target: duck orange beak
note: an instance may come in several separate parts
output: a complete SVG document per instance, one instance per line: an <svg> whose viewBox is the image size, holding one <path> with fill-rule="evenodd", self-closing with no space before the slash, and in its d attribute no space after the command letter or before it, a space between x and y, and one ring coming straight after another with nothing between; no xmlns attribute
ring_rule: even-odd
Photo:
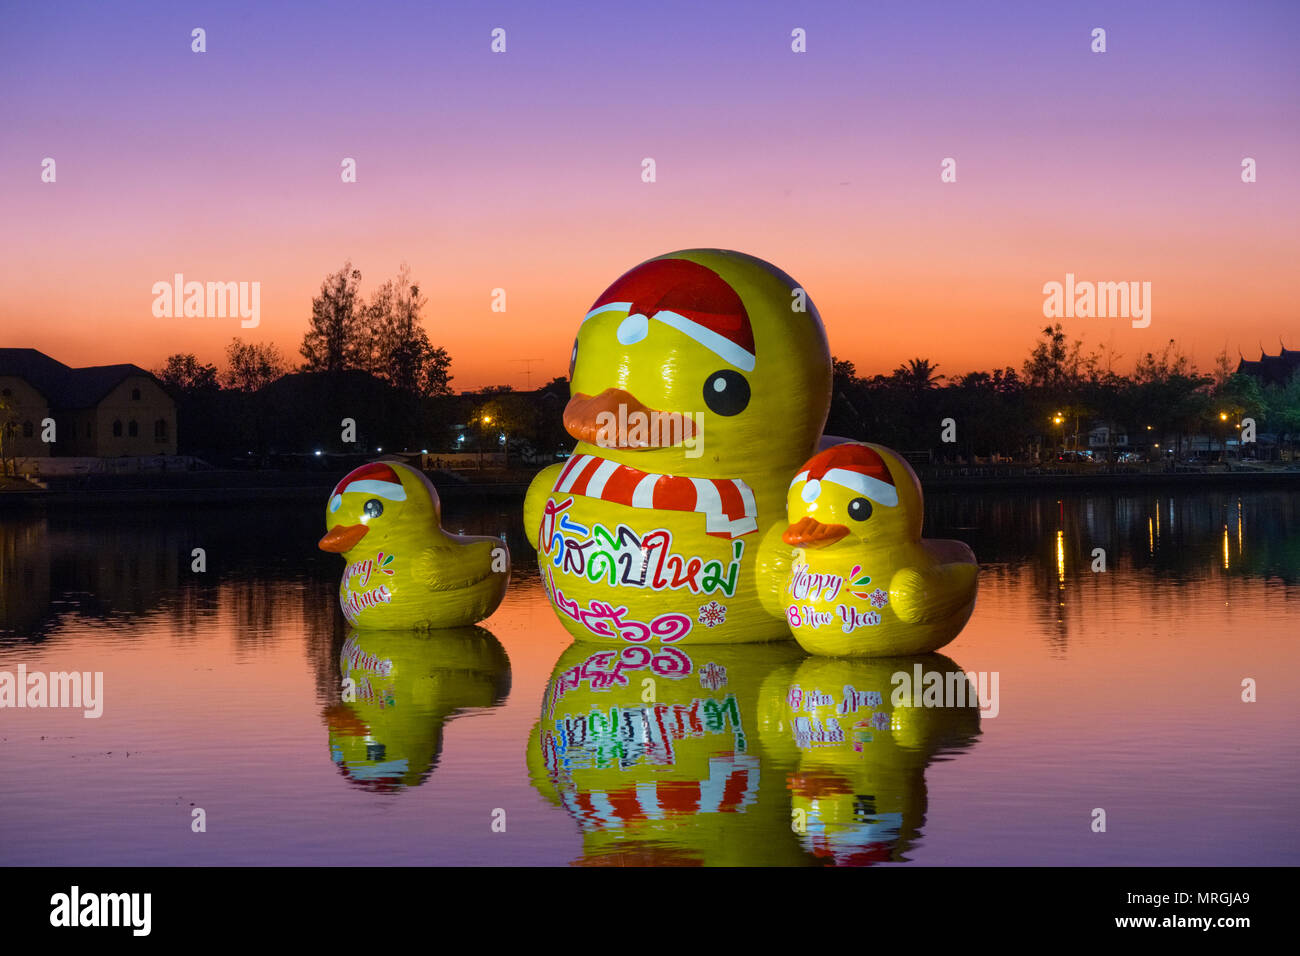
<svg viewBox="0 0 1300 956"><path fill-rule="evenodd" d="M600 447L639 450L672 446L689 440L695 436L696 426L691 416L660 411L650 408L624 389L610 388L593 397L577 392L564 409L563 420L566 431L574 438ZM646 436L646 441L627 442L627 433L635 429Z"/></svg>
<svg viewBox="0 0 1300 956"><path fill-rule="evenodd" d="M806 548L818 548L827 546L841 539L849 534L849 529L845 526L837 524L823 524L810 517L806 516L787 528L781 537L784 542L792 546Z"/></svg>
<svg viewBox="0 0 1300 956"><path fill-rule="evenodd" d="M368 527L362 524L348 526L340 525L329 530L318 542L318 547L324 551L345 553L353 549L368 532Z"/></svg>

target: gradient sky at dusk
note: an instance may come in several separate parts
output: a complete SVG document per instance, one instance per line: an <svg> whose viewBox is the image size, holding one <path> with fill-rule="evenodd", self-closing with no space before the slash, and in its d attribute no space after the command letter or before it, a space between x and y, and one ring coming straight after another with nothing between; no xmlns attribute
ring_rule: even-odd
<svg viewBox="0 0 1300 956"><path fill-rule="evenodd" d="M179 350L219 364L230 337L275 342L294 362L320 280L350 257L367 293L406 262L430 300L424 319L432 340L452 353L455 389L507 382L522 388L529 358L533 385L565 373L575 327L592 301L617 275L646 258L678 248L719 245L760 255L794 275L821 309L834 353L872 374L924 355L950 373L1021 363L1042 326L1043 283L1064 278L1151 281L1154 321L1141 331L1123 319L1067 319L1069 333L1118 350L1120 368L1175 337L1204 369L1218 351L1300 348L1300 116L1296 3L904 4L815 3L473 4L406 3L9 5L0 46L0 346L35 346L72 365L131 362L153 368ZM243 331L236 319L155 319L151 286L179 271L188 279L261 281L261 327ZM358 183L340 183L341 158L357 158ZM41 159L56 158L58 184L40 183ZM1090 53L1090 30L1105 27L1109 52ZM791 28L807 29L808 53L790 52ZM508 30L508 53L492 55L489 32ZM940 160L957 159L958 182L940 183ZM190 53L190 30L206 28L208 52ZM1258 160L1258 183L1241 183L1241 159ZM490 312L492 288L507 289L508 312ZM641 182L641 158L657 160L658 182Z"/></svg>

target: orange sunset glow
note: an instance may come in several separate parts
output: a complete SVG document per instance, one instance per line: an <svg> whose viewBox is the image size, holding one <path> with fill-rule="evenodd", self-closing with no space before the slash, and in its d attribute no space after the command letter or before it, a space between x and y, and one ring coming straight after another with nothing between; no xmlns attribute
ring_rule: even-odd
<svg viewBox="0 0 1300 956"><path fill-rule="evenodd" d="M0 162L6 223L0 283L6 345L35 347L71 364L133 362L153 369L178 350L218 364L231 337L273 342L294 363L320 281L350 258L367 293L407 263L429 300L423 319L432 341L452 354L453 389L541 383L566 372L569 345L583 311L610 282L640 261L678 248L733 247L776 263L803 284L821 311L834 353L870 375L922 354L948 374L1020 364L1043 324L1043 284L1064 278L1151 282L1153 322L1143 330L1116 318L1068 320L1069 336L1115 349L1122 367L1173 339L1204 369L1225 347L1231 357L1300 344L1293 267L1300 251L1300 187L1288 172L1300 157L1296 103L1276 84L1289 59L1264 31L1225 37L1213 19L1181 32L1117 7L1111 31L1126 37L1124 48L1098 58L1037 16L1015 20L1013 50L969 43L960 29L920 39L897 27L871 62L861 62L850 39L855 13L835 13L815 60L761 53L765 14L727 34L689 39L669 78L622 71L596 86L587 81L625 43L673 45L671 25L601 19L604 41L582 67L557 65L582 45L536 13L522 14L520 39L507 58L458 47L430 62L415 38L393 40L373 70L323 75L295 68L345 43L319 22L302 22L273 42L254 31L199 58L156 41L162 22L93 55L136 64L85 87L66 78L84 67L54 21L26 11L27 46L6 51L42 92L0 107L9 135ZM261 313L255 330L228 319L154 318L150 288L179 272L189 280L261 282ZM429 83L454 80L462 96L432 100L408 77L418 64ZM57 160L57 183L41 182L42 158ZM739 75L730 66L758 58L765 70ZM357 182L342 182L343 159L356 160ZM1242 182L1243 158L1256 161L1257 181ZM940 181L944 159L955 159L955 182ZM644 158L656 161L655 182L641 180ZM506 311L492 311L494 289L506 290ZM84 29L112 29L89 12ZM269 28L275 12L251 14Z"/></svg>

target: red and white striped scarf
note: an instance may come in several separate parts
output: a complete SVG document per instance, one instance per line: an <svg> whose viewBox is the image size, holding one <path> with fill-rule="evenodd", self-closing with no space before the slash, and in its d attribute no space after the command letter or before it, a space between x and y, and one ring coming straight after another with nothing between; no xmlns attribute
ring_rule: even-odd
<svg viewBox="0 0 1300 956"><path fill-rule="evenodd" d="M663 790L654 779L642 784L608 791L569 789L562 790L561 797L569 811L578 819L585 830L623 827L632 820L661 820L670 815L692 815L714 812L737 812L756 802L760 777L757 758L750 755L731 757L709 757L709 779L701 781L663 781ZM672 754L672 744L661 747ZM558 763L558 759L548 754L546 759Z"/></svg>
<svg viewBox="0 0 1300 956"><path fill-rule="evenodd" d="M562 470L553 489L553 493L591 497L637 508L704 513L706 533L716 536L733 538L757 531L757 509L752 489L742 480L697 478L648 473L595 455L574 455Z"/></svg>

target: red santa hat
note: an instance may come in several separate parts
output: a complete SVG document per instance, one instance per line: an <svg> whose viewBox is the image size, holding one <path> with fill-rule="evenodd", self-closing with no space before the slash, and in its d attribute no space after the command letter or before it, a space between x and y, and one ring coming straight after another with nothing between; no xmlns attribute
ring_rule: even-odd
<svg viewBox="0 0 1300 956"><path fill-rule="evenodd" d="M877 503L888 506L896 506L898 502L897 488L884 460L874 449L859 443L843 443L822 451L807 462L805 469L795 476L790 487L801 481L807 482L803 493L804 501L814 501L820 491L820 482L827 481L853 490Z"/></svg>
<svg viewBox="0 0 1300 956"><path fill-rule="evenodd" d="M396 471L389 465L377 462L364 465L356 469L343 478L333 490L331 497L349 492L359 492L392 501L403 501L407 498L405 490Z"/></svg>
<svg viewBox="0 0 1300 956"><path fill-rule="evenodd" d="M607 311L627 311L627 318L620 324L617 334L622 344L632 344L647 336L649 320L659 321L683 332L731 364L744 371L752 371L755 364L755 347L752 328L746 309L738 293L716 272L691 260L670 258L653 260L636 267L619 278L596 300L583 322Z"/></svg>

